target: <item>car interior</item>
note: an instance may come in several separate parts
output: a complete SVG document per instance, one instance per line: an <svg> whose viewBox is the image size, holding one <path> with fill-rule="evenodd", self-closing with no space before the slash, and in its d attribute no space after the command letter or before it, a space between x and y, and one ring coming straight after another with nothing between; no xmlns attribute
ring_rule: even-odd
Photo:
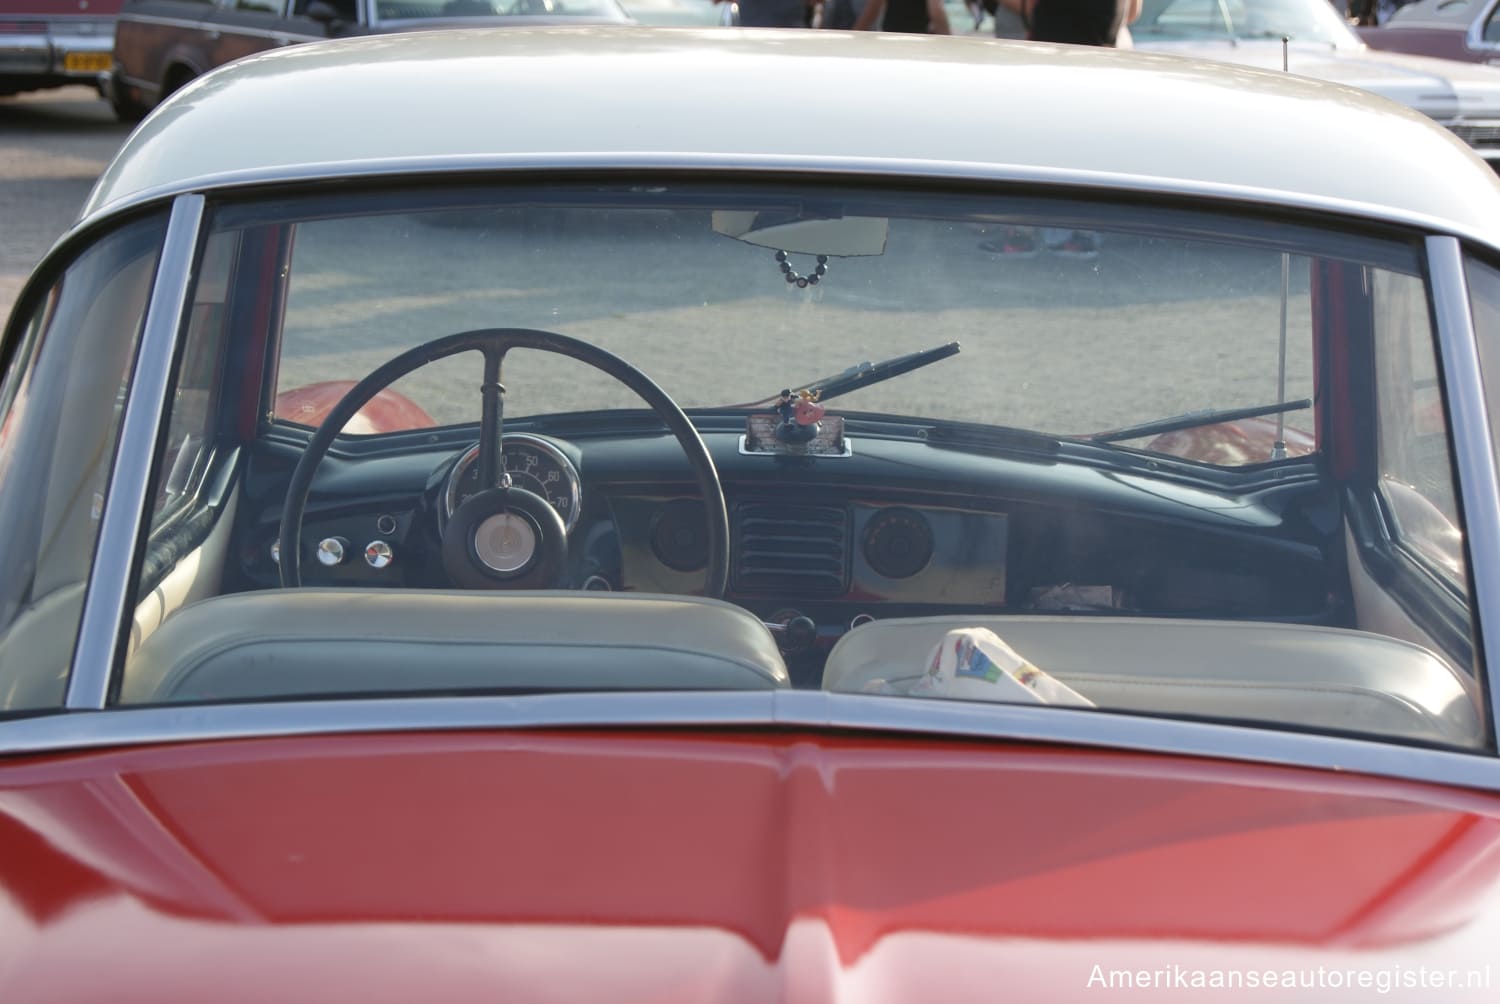
<svg viewBox="0 0 1500 1004"><path fill-rule="evenodd" d="M950 632L984 628L1101 710L1354 735L1473 750L1492 743L1474 656L1466 567L1418 235L1325 220L1271 219L1230 209L855 188L626 181L276 194L223 199L206 220L133 571L133 618L110 696L118 706L420 694L802 689L903 696L928 673ZM1014 322L1075 324L1065 307L1111 327L1100 353L1145 354L1168 310L1204 348L1208 377L1249 331L1270 398L1203 397L1181 410L1169 399L1185 378L1127 390L1108 424L1056 426L1096 394L1062 402L1087 361L1048 349ZM71 447L90 423L94 462L58 464L46 496L73 500L34 531L56 585L37 578L30 607L0 638L0 658L66 637L48 621L48 602L77 617L122 393L79 389L111 408L23 418L14 435ZM121 234L113 259L60 271L52 297L31 300L35 341L44 344L72 290L94 288L76 344L103 342L89 328L145 316L158 219ZM616 262L683 249L683 303L660 308L646 282L567 272L548 252L628 238ZM1097 260L1006 259L975 249L1020 228L1080 230L1101 235ZM535 280L507 275L497 257L477 286L401 249L502 244L538 270ZM1029 407L1062 415L1030 426L990 418L1028 358L1043 391ZM55 703L67 674L60 649L4 698L12 710ZM709 341L677 313L715 298L744 327ZM974 317L919 302L928 279L974 288ZM128 338L118 359L88 361L89 379L122 387ZM690 290L698 263L720 253L743 265ZM526 298L551 282L555 329ZM513 410L528 379L564 381ZM899 278L915 290L900 305L878 300ZM1134 292L1153 286L1157 257L1176 293ZM898 352L874 352L890 322ZM362 245L392 268L354 261ZM1220 276L1234 295L1205 292Z"/></svg>

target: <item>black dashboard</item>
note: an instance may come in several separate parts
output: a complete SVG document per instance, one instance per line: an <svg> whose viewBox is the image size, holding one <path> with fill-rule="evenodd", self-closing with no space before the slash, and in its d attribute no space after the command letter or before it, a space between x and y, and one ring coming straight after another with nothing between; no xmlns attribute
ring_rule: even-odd
<svg viewBox="0 0 1500 1004"><path fill-rule="evenodd" d="M1040 451L940 443L906 429L851 428L849 455L808 457L747 454L733 422L699 422L723 484L729 510L731 551L728 599L789 630L779 633L789 654L815 667L836 638L863 619L936 613L1034 611L1279 619L1338 625L1347 618L1338 496L1320 487L1315 467L1242 481L1241 488L1136 464L1107 465ZM617 424L607 431L581 424L545 432L506 428L505 469L557 507L569 530L568 587L686 594L702 592L707 530L691 471L674 438L658 429ZM473 430L441 430L341 445L326 457L315 480L302 533L304 583L310 585L448 588L440 556L440 529L464 487ZM286 430L253 450L244 478L230 588L257 589L279 584L275 543L287 478L299 452L295 431Z"/></svg>

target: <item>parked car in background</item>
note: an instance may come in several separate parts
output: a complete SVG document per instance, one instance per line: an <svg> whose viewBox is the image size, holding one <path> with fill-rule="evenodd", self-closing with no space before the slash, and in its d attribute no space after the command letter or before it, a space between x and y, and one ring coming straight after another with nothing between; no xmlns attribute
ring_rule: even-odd
<svg viewBox="0 0 1500 1004"><path fill-rule="evenodd" d="M29 91L82 83L98 87L102 92L111 70L115 20L122 0L8 0L0 6L0 97Z"/></svg>
<svg viewBox="0 0 1500 1004"><path fill-rule="evenodd" d="M1129 999L1495 1001L1500 920L1500 474L1500 187L1487 164L1425 117L1369 93L1304 77L1154 53L894 34L592 26L410 33L308 44L237 61L180 89L130 134L66 234L21 291L0 347L0 1001L128 1002L537 1001L1057 1002Z"/></svg>
<svg viewBox="0 0 1500 1004"><path fill-rule="evenodd" d="M704 26L731 26L735 23L736 7L735 3L716 3L712 0L620 0L633 20L642 25L699 27Z"/></svg>
<svg viewBox="0 0 1500 1004"><path fill-rule="evenodd" d="M1130 28L1137 49L1172 53L1268 69L1281 69L1284 59L1290 72L1360 87L1405 104L1449 129L1491 163L1500 163L1500 69L1470 65L1450 60L1371 50L1326 0L1144 0L1142 15Z"/></svg>
<svg viewBox="0 0 1500 1004"><path fill-rule="evenodd" d="M1358 28L1361 38L1373 48L1472 62L1488 63L1500 61L1500 21L1496 18L1497 0L1420 0L1396 11L1383 26Z"/></svg>
<svg viewBox="0 0 1500 1004"><path fill-rule="evenodd" d="M250 54L315 40L417 30L530 25L624 24L633 20L616 0L125 0L115 41L110 96L117 115L128 122L139 119L167 95L211 69Z"/></svg>

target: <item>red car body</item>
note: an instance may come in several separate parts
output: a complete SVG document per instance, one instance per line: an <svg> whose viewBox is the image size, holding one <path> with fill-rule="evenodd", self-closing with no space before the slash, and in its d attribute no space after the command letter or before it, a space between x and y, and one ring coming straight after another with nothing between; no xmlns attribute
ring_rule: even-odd
<svg viewBox="0 0 1500 1004"><path fill-rule="evenodd" d="M308 46L239 62L186 89L144 123L95 196L95 213L48 258L4 335L14 377L0 384L0 552L0 764L0 1003L658 1001L1059 1002L1103 999L1493 1001L1500 921L1500 768L1496 762L1500 498L1485 381L1500 334L1500 193L1487 166L1419 116L1346 87L1152 54L845 33L547 31L408 35ZM577 571L504 593L461 592L464 571L526 574L538 539L583 499L557 491L569 453L504 452L501 357L510 348L566 350L654 402L667 392L564 332L462 327L469 309L518 316L532 291L571 310L566 279L603 299L574 323L643 331L663 370L731 372L706 401L894 375L930 348L803 385L742 372L762 354L791 374L833 371L812 348L853 362L875 336L926 344L969 297L927 296L933 280L1024 297L1004 338L979 392L1045 387L1083 402L1117 344L1225 378L1186 415L1164 380L1126 380L1128 410L1112 433L1058 437L956 418L852 410L847 455L750 451L751 407L589 410L550 390L545 414L599 479L576 538ZM799 232L877 233L885 262L861 285L812 284L861 308L818 328L780 243ZM937 100L940 128L906 137L834 128L865 105L959 93L954 78L1026 95L1004 135ZM978 252L974 225L1010 219L1112 229L1098 259L999 264ZM715 162L607 160L619 124L642 149L673 150L682 80L707 67L722 76L683 150L744 150ZM1090 361L1026 298L1036 294L1108 318ZM484 370L364 398L463 344L480 346ZM700 286L731 305L768 300L720 336L696 314ZM775 244L721 245L714 215L752 211ZM964 416L958 363L915 407ZM536 234L527 211L562 206L579 243ZM838 66L843 86L794 115L804 80ZM787 583L730 562L730 546L785 562ZM549 153L553 129L605 156L602 166ZM1103 122L1118 99L1118 127L1057 136L1057 122ZM724 252L737 264L692 280L695 256ZM501 223L433 229L470 205ZM1092 707L1039 698L1071 679ZM1382 161L1386 130L1406 139L1402 166ZM372 437L331 442L352 415ZM753 147L795 146L779 169ZM1169 275L1143 304L1121 294ZM732 538L720 468L738 501ZM1233 359L1247 332L1265 352Z"/></svg>
<svg viewBox="0 0 1500 1004"><path fill-rule="evenodd" d="M1084 1000L1126 979L1156 998L1193 995L1223 979L1304 999L1357 997L1389 984L1389 999L1493 1000L1493 975L1481 949L1496 933L1475 922L1500 870L1500 798L1431 786L1294 769L1101 751L810 733L520 732L261 739L40 757L10 764L0 791L0 855L9 863L0 892L0 968L12 999L149 1001L840 1000ZM132 972L126 997L108 974Z"/></svg>

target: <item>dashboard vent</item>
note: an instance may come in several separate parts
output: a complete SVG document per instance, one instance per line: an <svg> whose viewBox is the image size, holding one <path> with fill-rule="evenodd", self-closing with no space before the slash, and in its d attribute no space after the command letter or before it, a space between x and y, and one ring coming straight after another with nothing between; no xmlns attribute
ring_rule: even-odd
<svg viewBox="0 0 1500 1004"><path fill-rule="evenodd" d="M733 586L737 591L797 595L842 594L848 586L850 521L845 510L835 507L790 505L778 503L747 503L736 508L734 522L734 563Z"/></svg>

